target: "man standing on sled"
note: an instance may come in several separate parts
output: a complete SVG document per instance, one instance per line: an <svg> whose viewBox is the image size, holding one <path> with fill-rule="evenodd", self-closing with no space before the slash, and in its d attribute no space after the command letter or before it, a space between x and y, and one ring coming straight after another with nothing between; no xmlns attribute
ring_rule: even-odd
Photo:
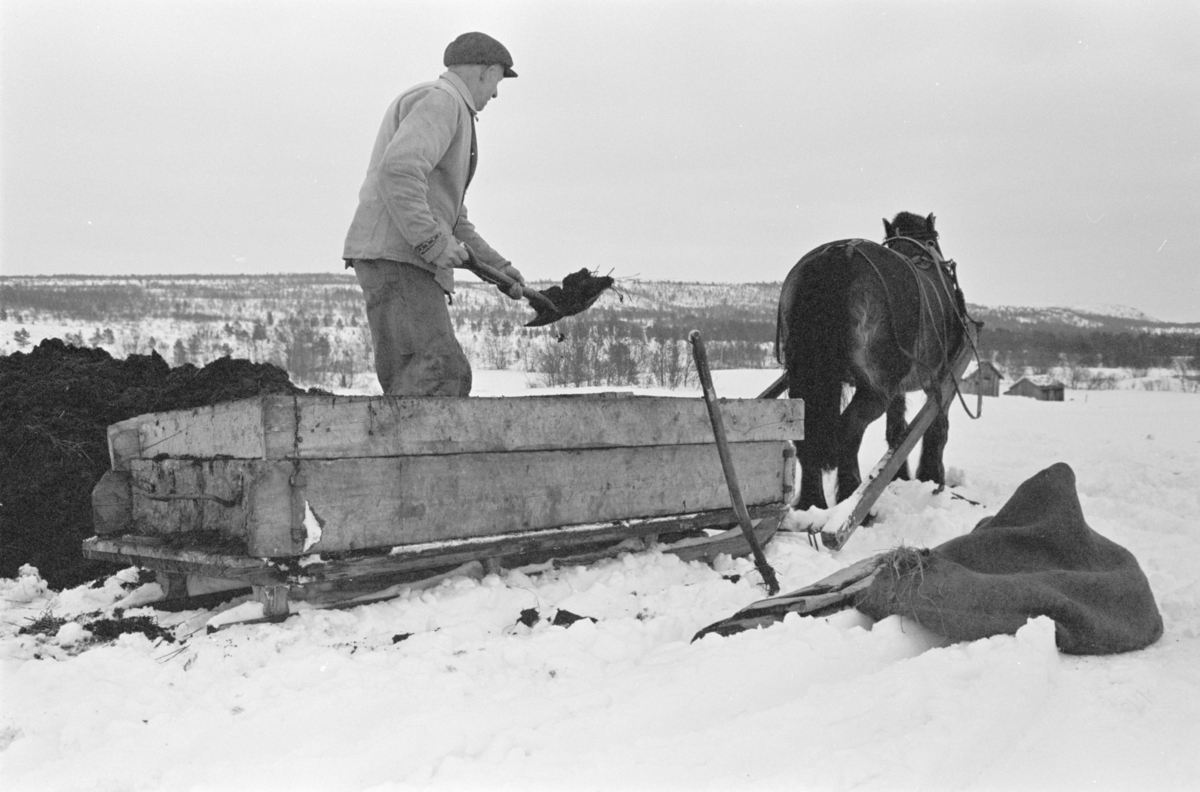
<svg viewBox="0 0 1200 792"><path fill-rule="evenodd" d="M435 81L418 85L401 94L389 105L376 140L343 253L347 268L352 266L365 295L378 379L386 394L404 396L468 396L473 374L451 323L446 302L454 289L454 269L468 262L467 246L479 260L517 282L507 295L518 300L525 278L477 233L463 202L477 164L475 117L497 93L501 79L517 77L509 51L499 42L480 32L459 35L445 50L444 65L449 69Z"/></svg>

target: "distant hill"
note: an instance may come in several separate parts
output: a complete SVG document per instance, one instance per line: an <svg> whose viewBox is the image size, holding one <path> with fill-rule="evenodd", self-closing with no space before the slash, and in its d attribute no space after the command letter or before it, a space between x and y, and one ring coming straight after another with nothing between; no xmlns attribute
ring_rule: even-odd
<svg viewBox="0 0 1200 792"><path fill-rule="evenodd" d="M968 303L968 310L973 317L984 322L987 329L1003 329L1016 332L1041 331L1068 334L1096 332L1119 333L1186 334L1200 334L1200 322L1186 323L1166 322L1152 318L1135 309L1119 305L1099 307L1034 307L1000 306L992 307Z"/></svg>

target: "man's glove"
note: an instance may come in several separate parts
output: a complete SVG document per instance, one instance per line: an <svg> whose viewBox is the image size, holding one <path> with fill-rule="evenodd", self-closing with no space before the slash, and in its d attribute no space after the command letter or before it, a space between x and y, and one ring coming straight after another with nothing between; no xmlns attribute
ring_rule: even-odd
<svg viewBox="0 0 1200 792"><path fill-rule="evenodd" d="M507 263L501 267L496 270L516 282L510 288L506 290L502 287L497 287L502 293L514 300L520 300L523 296L523 288L526 284L523 275L511 263Z"/></svg>

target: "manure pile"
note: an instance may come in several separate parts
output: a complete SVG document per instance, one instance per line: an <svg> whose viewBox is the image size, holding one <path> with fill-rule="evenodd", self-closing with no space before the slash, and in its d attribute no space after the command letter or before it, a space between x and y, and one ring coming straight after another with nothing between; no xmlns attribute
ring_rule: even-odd
<svg viewBox="0 0 1200 792"><path fill-rule="evenodd" d="M110 465L106 432L108 425L145 413L186 409L265 394L302 393L279 366L223 357L199 369L190 364L172 369L157 352L117 360L104 350L69 346L58 339L46 339L29 352L0 357L0 577L15 577L21 564L33 564L54 589L74 586L113 570L110 565L84 560L80 548L82 540L92 535L91 490Z"/></svg>

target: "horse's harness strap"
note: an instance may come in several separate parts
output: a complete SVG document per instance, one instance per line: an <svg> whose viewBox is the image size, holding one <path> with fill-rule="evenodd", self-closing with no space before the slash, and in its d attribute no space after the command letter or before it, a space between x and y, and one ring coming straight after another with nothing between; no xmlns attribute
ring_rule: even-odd
<svg viewBox="0 0 1200 792"><path fill-rule="evenodd" d="M968 330L966 322L974 322L959 305L964 301L957 279L955 262L944 258L935 244L927 244L915 238L898 236L885 239L884 244L888 251L903 260L912 272L920 293L919 323L924 324L928 312L933 320L930 301L925 278L918 271L935 271L962 329L964 338L972 347L978 361L978 351L974 346L972 335ZM891 294L879 265L861 245L867 240L853 239L844 242L848 261L857 253L869 263L879 279L890 304ZM916 256L909 256L896 250L887 243L896 241L905 242L916 246L922 253ZM949 344L942 332L936 332L942 349L943 369L948 370L950 365ZM920 360L920 348L909 351L899 344L896 336L898 348L913 362L928 368L928 364ZM941 305L942 295L935 289L933 294ZM929 370L930 379L936 379L935 371ZM973 416L963 403L969 417L977 418L979 414ZM961 400L962 396L956 381L955 386ZM940 400L940 391L934 391L934 395ZM918 345L923 334L918 332ZM896 331L893 323L892 330L895 337ZM942 305L943 313L947 306ZM945 408L939 404L939 409Z"/></svg>
<svg viewBox="0 0 1200 792"><path fill-rule="evenodd" d="M919 322L925 323L927 312L932 313L928 292L927 276L919 275L918 271L935 271L961 327L965 342L971 345L978 366L979 352L975 344L974 333L969 330L969 325L982 326L966 313L964 297L957 278L956 263L951 259L944 258L936 244L936 235L930 239L932 245L914 237L897 236L884 239L883 246L907 265L914 276L920 292ZM891 293L880 267L868 252L869 248L862 247L868 240L857 238L827 244L809 254L815 256L823 255L840 247L845 249L848 263L858 253L870 265L881 282L887 302L891 303ZM914 363L930 368L928 364L920 360L919 348L910 352L900 344L893 322L892 332L901 351ZM902 241L915 246L922 252L916 256L905 255L888 244ZM949 341L939 332L943 355L943 370L950 370ZM981 416L982 397L973 416L963 400L963 394L955 381L955 390L968 416L974 419ZM942 295L934 289L934 294L941 304ZM930 378L936 378L936 372L929 370ZM936 398L940 399L940 391L935 391Z"/></svg>
<svg viewBox="0 0 1200 792"><path fill-rule="evenodd" d="M945 259L936 243L937 236L935 232L928 241L910 236L895 236L885 239L884 246L912 263L912 259L896 250L889 243L906 242L917 246L929 256L918 256L918 258L938 265L937 272L948 295L953 294L956 299L952 301L957 317L962 328L965 342L970 344L978 368L979 364L979 353L971 327L978 328L983 324L973 319L966 310L964 296L957 278L957 263L952 259ZM966 414L974 420L982 415L982 392L978 391L976 413L972 416L956 379L955 390ZM922 266L919 261L916 266Z"/></svg>

